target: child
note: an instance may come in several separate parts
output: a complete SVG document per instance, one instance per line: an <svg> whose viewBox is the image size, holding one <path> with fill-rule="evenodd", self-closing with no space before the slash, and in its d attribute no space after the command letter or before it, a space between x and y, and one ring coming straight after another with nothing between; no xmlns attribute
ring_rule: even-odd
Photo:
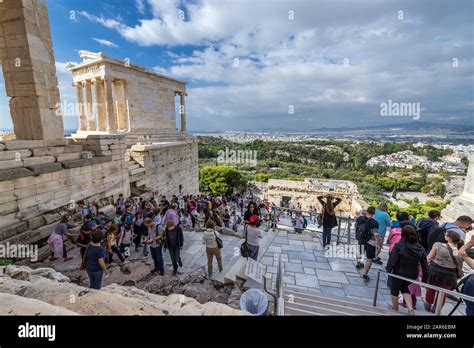
<svg viewBox="0 0 474 348"><path fill-rule="evenodd" d="M91 234L93 229L91 224L86 223L83 226L76 241L77 245L80 249L81 260L85 258L84 257L87 247L89 244L91 240Z"/></svg>

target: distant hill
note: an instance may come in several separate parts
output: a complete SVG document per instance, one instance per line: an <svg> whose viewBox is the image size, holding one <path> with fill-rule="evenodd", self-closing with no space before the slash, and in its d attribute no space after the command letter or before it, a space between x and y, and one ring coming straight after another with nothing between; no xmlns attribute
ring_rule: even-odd
<svg viewBox="0 0 474 348"><path fill-rule="evenodd" d="M414 121L415 122L402 123L398 124L386 125L375 126L359 127L345 127L331 128L325 127L311 130L310 132L329 132L346 131L377 130L387 130L400 129L410 131L416 131L423 130L427 131L434 130L455 131L470 132L474 132L474 126L467 125L447 124L442 124L426 122Z"/></svg>

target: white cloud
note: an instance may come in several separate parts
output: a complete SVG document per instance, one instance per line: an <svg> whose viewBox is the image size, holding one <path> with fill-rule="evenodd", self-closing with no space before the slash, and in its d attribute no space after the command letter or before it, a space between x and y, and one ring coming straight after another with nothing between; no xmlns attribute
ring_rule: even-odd
<svg viewBox="0 0 474 348"><path fill-rule="evenodd" d="M136 7L138 12L143 15L146 11L146 5L145 0L135 0L135 5Z"/></svg>
<svg viewBox="0 0 474 348"><path fill-rule="evenodd" d="M462 1L457 5L437 0L423 0L402 4L398 1L374 2L370 0L361 0L356 3L342 0L307 2L278 1L274 2L242 0L238 1L205 0L190 2L175 0L147 0L153 17L140 19L132 26L117 20L85 13L83 17L116 31L125 39L142 46L166 46L164 56L171 63L169 67L154 67L156 71L189 81L188 94L190 123L198 126L204 118L216 125L240 126L249 123L253 126L294 125L296 119L312 119L310 127L346 124L372 123L377 124L387 121L378 115L380 102L391 100L420 102L425 111L426 121L441 120L448 114L472 122L472 112L469 104L472 96L473 56L471 39L468 34L471 27L470 14L462 8L470 5L468 1ZM192 45L196 49L189 54L179 52L180 46ZM460 67L454 68L451 63L453 56L460 59ZM295 105L295 115L288 115L288 105ZM401 7L404 11L404 20L398 20L397 15ZM294 20L288 18L289 11L294 11ZM185 14L184 20L180 19L180 11ZM343 65L345 58L348 63L347 67Z"/></svg>
<svg viewBox="0 0 474 348"><path fill-rule="evenodd" d="M104 39L96 38L92 38L92 40L93 40L104 46L116 48L119 47L118 45L108 40Z"/></svg>

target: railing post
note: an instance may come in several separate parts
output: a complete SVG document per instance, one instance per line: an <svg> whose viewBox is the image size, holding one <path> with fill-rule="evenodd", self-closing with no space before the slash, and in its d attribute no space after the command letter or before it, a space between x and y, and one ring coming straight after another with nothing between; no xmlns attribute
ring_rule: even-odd
<svg viewBox="0 0 474 348"><path fill-rule="evenodd" d="M377 271L376 283L373 302L373 306L376 307L377 298L378 296L378 291L380 280L380 271Z"/></svg>
<svg viewBox="0 0 474 348"><path fill-rule="evenodd" d="M437 316L441 315L441 311L443 306L443 302L445 294L440 291L438 291L437 294L438 298L437 299L435 313L436 317Z"/></svg>
<svg viewBox="0 0 474 348"><path fill-rule="evenodd" d="M347 232L348 230L347 244L350 245L351 239L351 217L349 217L348 221Z"/></svg>
<svg viewBox="0 0 474 348"><path fill-rule="evenodd" d="M341 220L342 220L339 216L339 220L337 234L337 238L336 245L339 245L340 239L341 224Z"/></svg>

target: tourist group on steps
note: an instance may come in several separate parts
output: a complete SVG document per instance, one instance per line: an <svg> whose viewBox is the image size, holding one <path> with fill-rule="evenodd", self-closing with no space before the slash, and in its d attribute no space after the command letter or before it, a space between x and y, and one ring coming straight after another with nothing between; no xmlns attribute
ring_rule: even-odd
<svg viewBox="0 0 474 348"><path fill-rule="evenodd" d="M224 228L238 231L238 226L243 225L245 239L240 249L243 256L257 260L259 249L259 241L263 236L261 227L274 228L283 215L290 219L295 233L303 233L310 223L322 229L322 244L325 249L330 248L332 229L338 225L335 209L342 199L330 194L318 197L320 213L314 205L309 208L309 214L305 216L300 205L281 201L279 206L252 196L234 194L229 196L192 195L179 197L174 194L169 201L165 195L160 199L124 198L121 194L115 203L115 214L112 218L103 212L97 202L78 202L78 222L65 214L48 240L51 250L51 262L62 257L64 261L70 261L64 242L67 237L74 237L82 259L80 268L86 271L90 279L90 288L100 289L103 277L107 272L107 266L113 263L115 255L122 263L127 263L132 250L141 251L145 257L151 256L154 266L151 272L161 275L165 274L163 252L169 252L174 275L178 274L178 269L183 266L180 253L184 243L185 234L183 230L193 229L202 233L202 242L206 248L208 275L214 274L213 262L216 258L218 272L223 271L221 251L223 244L220 232ZM440 224L441 214L437 211L429 211L427 216L417 221L407 213L402 211L397 212L395 221L391 220L386 204L382 202L377 208L371 207L361 211L355 222L355 233L359 248L356 258L356 269L363 269L362 276L365 282L369 282L369 272L373 263L383 264L380 254L384 245L388 246L389 256L385 269L390 273L451 290L462 284L462 292L474 297L474 274L463 275L464 262L474 270L474 237L466 241L466 234L472 230L473 219L468 216L459 216L455 222ZM389 275L388 280L392 300L391 309L398 311L400 305L406 307L410 315L414 315L417 301L422 295L421 286ZM425 310L435 312L438 292L427 288L424 300ZM474 315L474 303L466 301L466 315ZM79 235L72 234L69 230L80 225ZM361 262L363 254L366 262Z"/></svg>

